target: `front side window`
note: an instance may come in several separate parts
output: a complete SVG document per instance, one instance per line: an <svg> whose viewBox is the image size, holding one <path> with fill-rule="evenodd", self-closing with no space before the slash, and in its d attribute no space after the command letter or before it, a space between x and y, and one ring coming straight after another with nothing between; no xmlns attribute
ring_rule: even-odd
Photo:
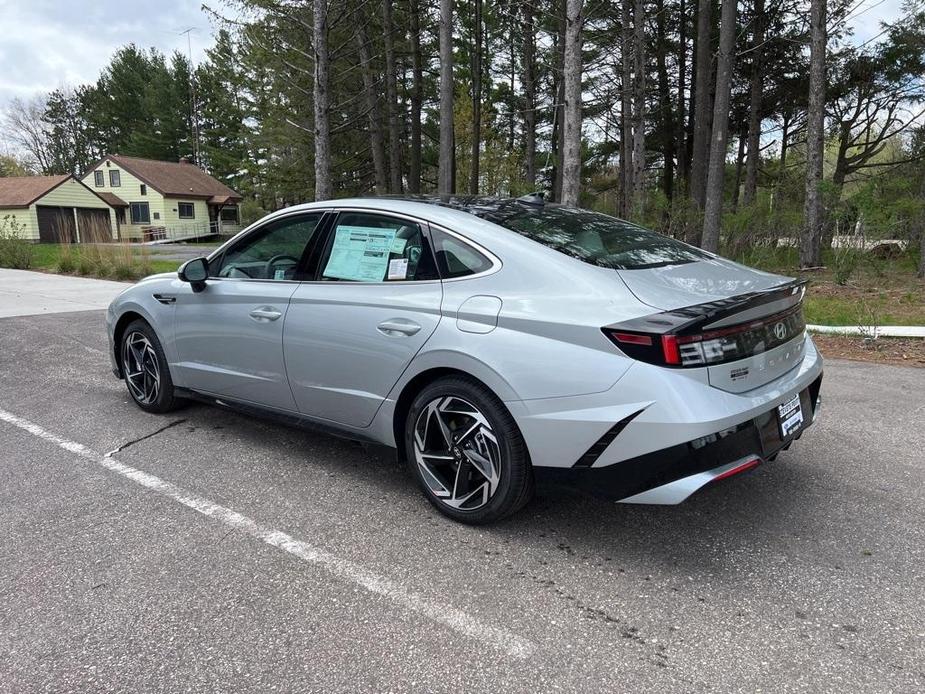
<svg viewBox="0 0 925 694"><path fill-rule="evenodd" d="M188 202L179 202L178 205L178 215L180 219L194 219L195 216L194 211L194 203Z"/></svg>
<svg viewBox="0 0 925 694"><path fill-rule="evenodd" d="M710 258L703 251L668 237L607 215L578 209L548 205L540 207L530 206L513 202L481 215L488 220L562 253L596 266L621 270L641 269L694 262Z"/></svg>
<svg viewBox="0 0 925 694"><path fill-rule="evenodd" d="M412 221L376 214L347 212L340 214L327 245L326 251L321 261L322 279L358 282L378 282L437 279L437 273L427 239L421 226Z"/></svg>
<svg viewBox="0 0 925 694"><path fill-rule="evenodd" d="M316 232L322 213L287 217L268 224L248 236L226 252L217 262L213 260L210 275L226 278L271 280L289 280L294 279L298 264L304 251Z"/></svg>
<svg viewBox="0 0 925 694"><path fill-rule="evenodd" d="M121 185L120 170L109 170L110 187L120 187Z"/></svg>
<svg viewBox="0 0 925 694"><path fill-rule="evenodd" d="M438 267L441 275L444 279L462 277L486 271L491 268L492 264L488 258L467 244L452 236L435 229L433 233L433 238Z"/></svg>
<svg viewBox="0 0 925 694"><path fill-rule="evenodd" d="M105 183L103 171L94 171L94 183L96 187L104 187Z"/></svg>
<svg viewBox="0 0 925 694"><path fill-rule="evenodd" d="M130 204L131 216L131 224L145 224L150 223L150 211L148 202L140 203L134 202Z"/></svg>
<svg viewBox="0 0 925 694"><path fill-rule="evenodd" d="M239 219L237 206L227 206L221 208L221 222L238 223Z"/></svg>

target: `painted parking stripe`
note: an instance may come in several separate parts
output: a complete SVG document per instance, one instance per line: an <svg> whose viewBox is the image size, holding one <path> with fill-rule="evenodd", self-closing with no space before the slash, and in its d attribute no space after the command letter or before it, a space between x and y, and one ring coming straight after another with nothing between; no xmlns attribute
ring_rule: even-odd
<svg viewBox="0 0 925 694"><path fill-rule="evenodd" d="M33 435L105 468L152 491L156 492L227 526L245 533L342 579L363 587L371 593L385 597L403 607L468 637L479 640L516 658L528 658L537 648L532 642L507 630L489 625L450 605L437 602L392 580L377 574L351 561L343 559L281 531L266 527L244 515L215 503L151 474L119 462L110 454L102 455L78 443L61 437L26 419L0 409L0 419Z"/></svg>

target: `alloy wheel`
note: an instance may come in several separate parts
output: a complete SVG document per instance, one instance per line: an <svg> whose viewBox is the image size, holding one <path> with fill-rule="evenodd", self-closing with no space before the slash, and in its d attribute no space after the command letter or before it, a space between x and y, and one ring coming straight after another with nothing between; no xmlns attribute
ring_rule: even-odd
<svg viewBox="0 0 925 694"><path fill-rule="evenodd" d="M414 447L415 459L426 485L439 501L453 508L463 510L476 510L487 504L498 489L500 478L501 448L488 420L477 408L464 399L454 396L443 396L430 401L421 411L414 425Z"/></svg>
<svg viewBox="0 0 925 694"><path fill-rule="evenodd" d="M147 405L156 401L160 392L161 381L157 355L149 338L140 332L136 331L129 334L124 340L122 354L125 377L128 387L133 396L139 403Z"/></svg>

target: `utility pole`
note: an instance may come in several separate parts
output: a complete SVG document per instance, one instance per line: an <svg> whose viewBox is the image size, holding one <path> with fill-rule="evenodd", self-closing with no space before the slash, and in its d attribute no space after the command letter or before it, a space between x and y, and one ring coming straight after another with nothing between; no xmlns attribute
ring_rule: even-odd
<svg viewBox="0 0 925 694"><path fill-rule="evenodd" d="M200 159L200 138L198 118L197 117L198 109L195 80L193 66L191 47L191 32L195 31L196 27L191 27L179 33L182 35L186 35L188 43L189 77L190 91L190 116L191 132L193 143L193 159L197 166L201 164Z"/></svg>

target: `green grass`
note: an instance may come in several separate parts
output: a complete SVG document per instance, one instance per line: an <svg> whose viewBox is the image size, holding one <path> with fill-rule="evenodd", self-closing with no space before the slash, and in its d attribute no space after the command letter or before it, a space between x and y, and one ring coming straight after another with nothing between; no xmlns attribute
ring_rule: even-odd
<svg viewBox="0 0 925 694"><path fill-rule="evenodd" d="M839 256L832 250L823 251L823 270L804 272L799 271L799 255L797 249L759 247L746 250L738 261L756 268L789 276L803 277L809 281L805 305L805 315L807 323L822 325L925 325L925 282L916 278L917 256L913 253L905 253L895 258L880 259L867 254L858 254L847 264L844 252Z"/></svg>
<svg viewBox="0 0 925 694"><path fill-rule="evenodd" d="M877 297L859 302L853 298L832 296L812 296L812 288L805 302L805 315L807 323L819 325L862 325L874 323L878 325L907 325L920 326L925 325L925 308L920 304L909 304L910 310L904 310L908 307L893 302L891 297Z"/></svg>
<svg viewBox="0 0 925 694"><path fill-rule="evenodd" d="M128 244L115 245L106 247L50 244L35 244L33 248L32 269L67 274L75 274L127 281L133 281L150 274L176 271L181 263L174 260L156 260L145 247Z"/></svg>

